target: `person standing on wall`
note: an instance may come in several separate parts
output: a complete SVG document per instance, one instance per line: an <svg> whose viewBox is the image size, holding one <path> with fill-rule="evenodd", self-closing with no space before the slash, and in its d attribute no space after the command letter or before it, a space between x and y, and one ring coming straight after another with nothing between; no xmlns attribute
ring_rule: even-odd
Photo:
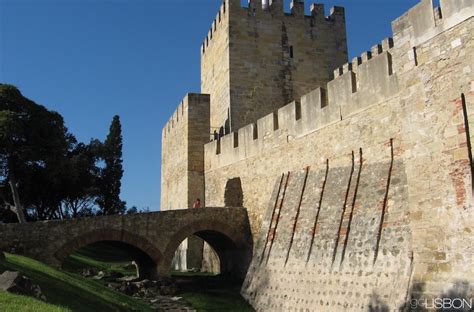
<svg viewBox="0 0 474 312"><path fill-rule="evenodd" d="M199 198L197 198L193 204L193 208L201 208L201 202Z"/></svg>

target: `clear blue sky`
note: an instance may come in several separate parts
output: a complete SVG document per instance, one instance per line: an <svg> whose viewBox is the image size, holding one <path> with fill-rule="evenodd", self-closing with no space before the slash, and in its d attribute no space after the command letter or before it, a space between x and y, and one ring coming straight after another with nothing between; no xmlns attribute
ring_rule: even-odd
<svg viewBox="0 0 474 312"><path fill-rule="evenodd" d="M79 140L87 142L92 138L104 139L113 116L117 114L121 116L124 140L124 175L122 187L122 197L129 206L148 207L152 210L159 209L160 191L161 129L186 92L200 92L200 47L220 4L221 0L0 0L0 82L13 84L20 88L24 95L41 104L62 114L69 129ZM391 34L391 21L416 4L419 0L320 0L328 10L333 5L343 5L346 9L350 57L358 55Z"/></svg>

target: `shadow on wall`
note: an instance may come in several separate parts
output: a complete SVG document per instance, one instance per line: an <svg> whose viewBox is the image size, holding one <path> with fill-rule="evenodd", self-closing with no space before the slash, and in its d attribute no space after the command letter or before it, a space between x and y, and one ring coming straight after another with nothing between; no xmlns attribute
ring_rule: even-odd
<svg viewBox="0 0 474 312"><path fill-rule="evenodd" d="M243 192L242 187L241 180L238 176L237 178L233 178L228 180L226 184L224 196L224 203L226 207L243 207Z"/></svg>
<svg viewBox="0 0 474 312"><path fill-rule="evenodd" d="M371 312L389 312L390 309L389 308L382 300L378 294L374 293L371 295L370 302L368 307L368 311Z"/></svg>
<svg viewBox="0 0 474 312"><path fill-rule="evenodd" d="M428 298L424 295L425 283L421 282L415 282L407 298L407 300L398 310L401 312L426 312L430 311L449 312L470 312L474 311L474 285L470 285L468 281L458 281L447 291L439 295ZM390 311L389 306L380 298L377 293L372 294L368 309L369 312L386 312Z"/></svg>
<svg viewBox="0 0 474 312"><path fill-rule="evenodd" d="M270 282L268 274L252 274L253 273L247 275L247 278L242 287L241 295L242 293L246 300L254 306L254 307L258 305L256 301L259 295L259 291L264 293L271 288Z"/></svg>

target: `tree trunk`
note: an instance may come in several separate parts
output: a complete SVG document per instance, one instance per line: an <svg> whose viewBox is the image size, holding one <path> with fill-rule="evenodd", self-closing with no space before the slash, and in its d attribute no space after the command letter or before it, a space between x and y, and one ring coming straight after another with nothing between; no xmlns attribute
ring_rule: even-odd
<svg viewBox="0 0 474 312"><path fill-rule="evenodd" d="M16 214L20 223L25 223L27 222L25 216L23 208L21 204L20 199L19 193L18 191L16 178L13 170L9 170L9 183L11 190L14 202Z"/></svg>

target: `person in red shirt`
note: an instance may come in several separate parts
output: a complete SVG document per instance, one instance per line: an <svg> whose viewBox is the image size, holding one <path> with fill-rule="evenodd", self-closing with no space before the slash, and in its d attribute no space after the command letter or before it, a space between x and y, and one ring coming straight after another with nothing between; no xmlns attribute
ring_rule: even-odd
<svg viewBox="0 0 474 312"><path fill-rule="evenodd" d="M193 208L201 208L201 202L199 198L197 198L193 204Z"/></svg>

